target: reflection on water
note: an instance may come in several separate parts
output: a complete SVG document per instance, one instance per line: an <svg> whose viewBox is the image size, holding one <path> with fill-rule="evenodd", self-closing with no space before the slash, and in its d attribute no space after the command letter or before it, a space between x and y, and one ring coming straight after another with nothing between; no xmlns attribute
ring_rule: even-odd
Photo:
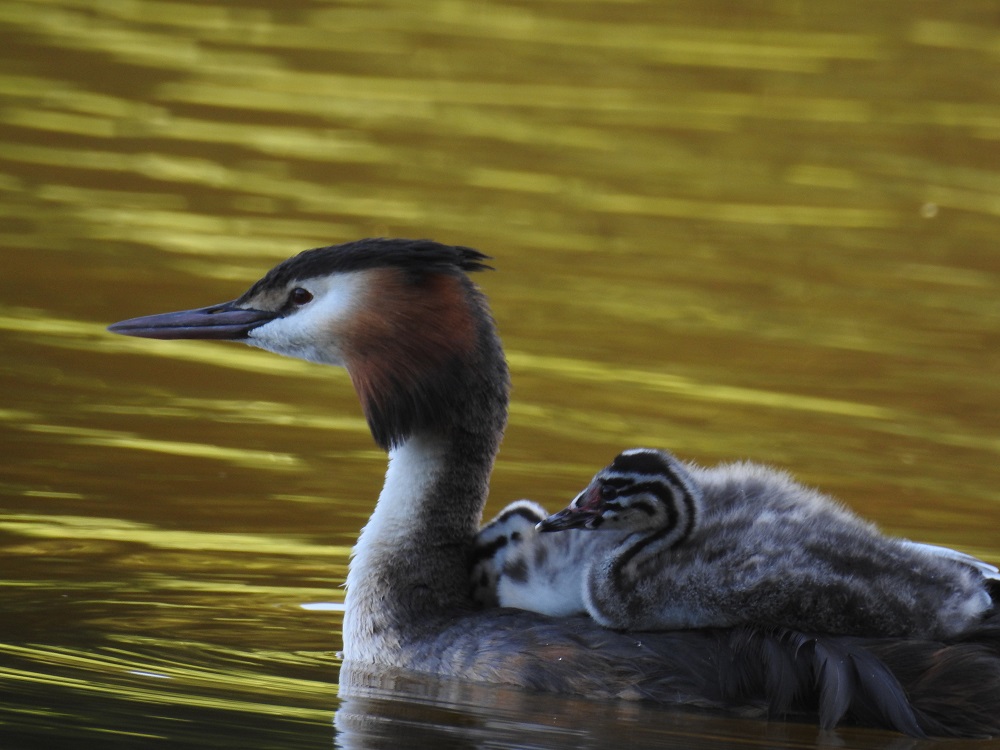
<svg viewBox="0 0 1000 750"><path fill-rule="evenodd" d="M5 616L0 619L0 717L9 746L149 743L257 747L324 745L401 747L425 739L441 746L599 746L626 730L634 746L885 746L886 734L846 730L826 738L807 725L717 720L641 706L608 706L466 686L360 680L336 696L341 601L348 553L385 472L344 374L230 345L133 340L104 333L107 321L232 299L273 263L303 248L372 235L424 236L476 246L496 257L497 273L483 276L509 353L515 385L511 419L488 511L527 493L556 508L625 445L655 444L702 463L745 457L775 463L841 497L895 532L1000 560L996 424L1000 421L1000 256L994 251L1000 217L1000 107L995 98L996 13L972 1L879 8L853 3L738 3L438 2L415 11L408 3L280 5L270 2L8 0L0 5L0 347L0 441L0 555Z"/></svg>
<svg viewBox="0 0 1000 750"><path fill-rule="evenodd" d="M628 701L599 702L548 695L533 695L500 686L470 684L444 680L430 682L402 674L371 674L345 663L340 674L339 705L334 718L338 747L347 750L362 748L471 748L496 746L499 737L504 747L531 748L603 748L620 746L624 740L631 747L654 748L674 747L694 750L747 747L790 748L833 747L902 749L934 745L884 732L843 729L825 732L809 725L727 717L685 709L642 706Z"/></svg>
<svg viewBox="0 0 1000 750"><path fill-rule="evenodd" d="M134 639L112 639L102 648L83 651L68 648L0 647L3 660L0 676L11 689L5 697L5 747L115 747L125 745L147 747L159 740L169 740L172 747L329 747L334 688L318 674L303 677L302 659L257 657L250 661L241 653L187 643L170 653L156 653L157 644Z"/></svg>

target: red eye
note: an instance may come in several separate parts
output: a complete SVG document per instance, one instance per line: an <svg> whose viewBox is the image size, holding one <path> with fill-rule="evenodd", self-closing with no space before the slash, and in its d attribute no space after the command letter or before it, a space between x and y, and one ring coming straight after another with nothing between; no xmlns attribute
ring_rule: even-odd
<svg viewBox="0 0 1000 750"><path fill-rule="evenodd" d="M301 287L296 287L291 291L290 298L291 303L297 306L305 305L313 299L313 295L307 290Z"/></svg>

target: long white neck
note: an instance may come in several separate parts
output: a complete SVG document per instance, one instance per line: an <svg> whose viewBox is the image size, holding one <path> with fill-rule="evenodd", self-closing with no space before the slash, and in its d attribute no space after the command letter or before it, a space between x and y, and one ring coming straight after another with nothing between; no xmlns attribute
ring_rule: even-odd
<svg viewBox="0 0 1000 750"><path fill-rule="evenodd" d="M443 441L434 437L415 436L398 448L391 450L384 483L375 509L361 533L353 553L353 560L347 581L348 587L355 586L368 575L373 566L372 562L397 549L401 543L409 544L413 531L416 510L422 499L429 496L445 465L447 452Z"/></svg>
<svg viewBox="0 0 1000 750"><path fill-rule="evenodd" d="M464 445L446 437L430 433L419 433L391 452L385 482L374 511L355 546L347 578L347 595L343 637L345 659L399 665L405 658L404 651L420 638L420 630L443 616L452 616L470 607L468 568L474 539L485 501L496 445Z"/></svg>

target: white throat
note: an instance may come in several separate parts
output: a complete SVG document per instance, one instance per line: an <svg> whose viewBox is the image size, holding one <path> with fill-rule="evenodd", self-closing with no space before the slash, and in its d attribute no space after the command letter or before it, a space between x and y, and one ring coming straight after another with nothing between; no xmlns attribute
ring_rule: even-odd
<svg viewBox="0 0 1000 750"><path fill-rule="evenodd" d="M445 442L440 439L423 435L414 435L400 446L391 450L384 484L374 511L363 529L353 550L345 586L347 590L344 626L344 653L346 658L377 662L390 657L393 644L385 644L368 631L377 617L377 612L385 608L384 596L390 593L383 589L386 575L393 576L395 567L399 565L401 551L412 546L414 539L415 517L440 476L446 462Z"/></svg>
<svg viewBox="0 0 1000 750"><path fill-rule="evenodd" d="M354 559L348 579L349 586L356 569L369 548L386 544L396 546L405 539L413 539L413 518L423 499L437 480L445 462L445 448L442 440L417 434L411 437L403 445L390 450L385 480L375 509L366 525L363 529L353 552Z"/></svg>

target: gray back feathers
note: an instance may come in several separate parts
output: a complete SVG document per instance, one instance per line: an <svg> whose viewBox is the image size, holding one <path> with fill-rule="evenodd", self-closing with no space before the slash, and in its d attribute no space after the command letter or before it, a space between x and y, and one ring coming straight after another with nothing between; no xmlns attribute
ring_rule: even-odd
<svg viewBox="0 0 1000 750"><path fill-rule="evenodd" d="M956 551L889 537L833 500L798 483L785 474L757 464L737 463L707 469L683 464L664 451L634 449L618 455L565 510L540 523L538 529L572 529L532 535L521 530L517 547L511 546L496 574L497 603L550 613L553 600L572 604L606 627L623 630L660 630L729 626L745 623L793 628L807 632L857 635L950 637L974 627L993 606L986 582L998 576L994 567ZM548 581L558 581L563 590L547 593ZM574 597L564 593L571 578Z"/></svg>

